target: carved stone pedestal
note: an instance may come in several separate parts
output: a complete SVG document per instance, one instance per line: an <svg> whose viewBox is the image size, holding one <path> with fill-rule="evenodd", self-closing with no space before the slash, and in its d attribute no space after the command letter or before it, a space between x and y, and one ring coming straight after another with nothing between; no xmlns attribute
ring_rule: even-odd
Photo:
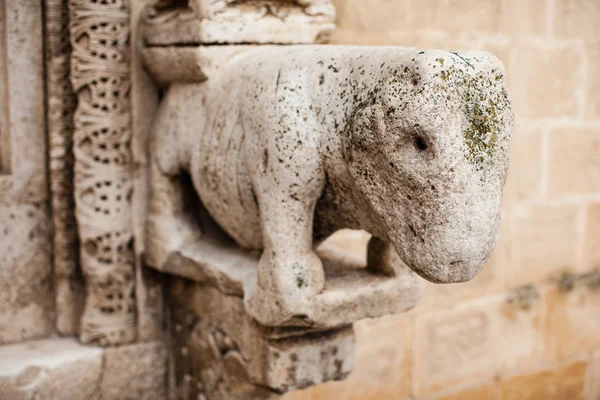
<svg viewBox="0 0 600 400"><path fill-rule="evenodd" d="M172 342L171 352L174 366L172 386L177 399L197 399L201 393L208 399L252 399L276 398L281 393L318 384L326 381L343 379L352 370L354 354L354 337L351 326L347 325L336 329L320 330L297 328L270 328L262 326L247 315L240 297L223 294L216 289L184 279L173 278L168 286Z"/></svg>
<svg viewBox="0 0 600 400"><path fill-rule="evenodd" d="M323 292L312 298L305 313L283 325L314 329L335 329L350 325L354 322L364 318L372 318L390 314L397 314L411 309L416 305L420 295L419 283L415 274L406 267L402 268L396 276L391 277L374 272L352 257L329 246L323 246L316 251L323 263L326 282ZM166 263L157 267L163 272L187 278L216 289L220 293L237 297L240 301L253 291L257 281L258 256L243 251L233 244L229 244L211 236L210 231L201 238L194 236L182 240L181 250L169 253Z"/></svg>
<svg viewBox="0 0 600 400"><path fill-rule="evenodd" d="M256 283L257 257L215 237L214 232L184 240L181 251L170 254L161 271L171 274L167 284L168 320L170 324L172 364L174 369L171 383L178 399L196 399L201 394L208 399L251 399L276 398L279 394L333 380L343 379L352 369L354 356L354 336L351 323L363 318L402 312L415 306L420 293L416 275L406 267L404 273L392 278L371 273L360 261L332 247L320 246L318 253L324 264L327 285L326 290L315 298L309 314L291 322L294 326L269 327L260 324L247 313L244 304L244 291Z"/></svg>

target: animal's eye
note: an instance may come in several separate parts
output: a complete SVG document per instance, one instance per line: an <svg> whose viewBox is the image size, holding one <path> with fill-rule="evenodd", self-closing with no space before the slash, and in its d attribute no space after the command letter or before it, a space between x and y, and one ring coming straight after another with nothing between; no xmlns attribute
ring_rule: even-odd
<svg viewBox="0 0 600 400"><path fill-rule="evenodd" d="M416 148L420 151L425 151L428 147L428 146L425 140L420 136L419 136L415 138L414 144Z"/></svg>

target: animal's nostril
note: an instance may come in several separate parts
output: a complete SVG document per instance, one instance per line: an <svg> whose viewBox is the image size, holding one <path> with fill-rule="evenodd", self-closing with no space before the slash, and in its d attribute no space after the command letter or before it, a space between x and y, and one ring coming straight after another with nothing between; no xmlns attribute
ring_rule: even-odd
<svg viewBox="0 0 600 400"><path fill-rule="evenodd" d="M462 260L456 260L458 261L454 261L449 264L451 268L452 267L455 268L460 266L464 263L463 262Z"/></svg>
<svg viewBox="0 0 600 400"><path fill-rule="evenodd" d="M421 137L417 137L415 140L415 146L418 150L423 151L427 149L428 147L428 146L425 140Z"/></svg>

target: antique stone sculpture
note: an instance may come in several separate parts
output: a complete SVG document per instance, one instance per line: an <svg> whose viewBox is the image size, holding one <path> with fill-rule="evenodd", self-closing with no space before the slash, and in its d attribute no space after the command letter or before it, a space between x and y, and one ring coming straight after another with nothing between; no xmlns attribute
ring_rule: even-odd
<svg viewBox="0 0 600 400"><path fill-rule="evenodd" d="M316 244L341 228L365 229L375 236L369 247L369 270L393 276L406 265L426 279L440 283L465 281L474 277L489 256L497 238L501 195L508 164L509 142L513 120L501 63L488 53L427 51L411 48L320 47L266 48L246 50L232 57L220 71L201 84L172 84L164 98L154 125L147 261L160 269L197 229L183 216L182 183L175 178L183 171L188 172L200 200L191 208L205 207L221 228L246 251L262 251L257 274L257 284L245 292L246 309L255 319L268 325L309 325L315 300L327 285L320 259L313 250Z"/></svg>
<svg viewBox="0 0 600 400"><path fill-rule="evenodd" d="M470 280L482 266L495 243L513 117L506 91L503 67L493 55L475 52L447 52L412 48L320 46L334 29L335 10L330 0L47 0L22 2L0 2L0 93L0 179L0 261L6 278L0 302L0 398L69 398L99 396L106 400L126 398L221 399L277 399L283 393L347 377L354 364L354 322L413 309L421 295L417 274L437 283ZM341 228L364 229L372 234L364 261L326 243L327 237Z"/></svg>

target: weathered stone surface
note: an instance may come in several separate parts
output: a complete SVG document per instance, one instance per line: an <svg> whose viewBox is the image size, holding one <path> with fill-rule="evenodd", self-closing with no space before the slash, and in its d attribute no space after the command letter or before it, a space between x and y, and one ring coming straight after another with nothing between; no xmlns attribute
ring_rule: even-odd
<svg viewBox="0 0 600 400"><path fill-rule="evenodd" d="M494 33L498 31L500 27L500 20L499 16L505 6L503 1L497 0L485 0L474 2L470 2L462 0L449 0L446 4L442 3L442 12L439 16L446 31L452 34L458 34L463 31L466 24L471 25L471 35L490 33ZM414 2L414 7L418 9L423 7L419 4Z"/></svg>
<svg viewBox="0 0 600 400"><path fill-rule="evenodd" d="M410 389L410 364L412 341L410 319L396 316L391 316L378 319L359 321L354 327L357 342L356 365L350 375L343 382L332 382L313 388L309 390L311 400L326 400L336 398L342 398L346 400L387 399L403 399L409 395Z"/></svg>
<svg viewBox="0 0 600 400"><path fill-rule="evenodd" d="M47 208L43 205L4 205L0 203L0 344L48 336L52 333L53 300L51 274L51 249L49 241L50 225L47 216Z"/></svg>
<svg viewBox="0 0 600 400"><path fill-rule="evenodd" d="M598 246L598 239L600 236L600 203L592 203L587 207L585 215L586 215L585 225L586 229L585 231L584 252L584 265L588 268L600 267L600 246Z"/></svg>
<svg viewBox="0 0 600 400"><path fill-rule="evenodd" d="M540 399L549 400L582 400L586 399L586 377L588 366L587 362L583 361L577 361L551 369L546 369L512 377L501 380L499 400L536 400Z"/></svg>
<svg viewBox="0 0 600 400"><path fill-rule="evenodd" d="M399 269L397 275L392 279L372 273L358 260L332 247L322 246L316 252L322 262L327 283L327 290L311 299L311 305L297 321L292 321L289 325L329 329L347 325L363 318L370 318L407 311L415 306L420 296L420 286L415 275L407 268ZM234 247L213 245L192 240L184 240L181 252L171 254L162 271L174 274L212 285L224 293L244 298L252 291L257 279L256 275L258 260L256 256L246 254Z"/></svg>
<svg viewBox="0 0 600 400"><path fill-rule="evenodd" d="M500 371L532 364L542 358L543 335L542 316L539 295L534 288L523 288L508 296L497 296L479 301L473 301L461 304L449 310L439 310L418 316L416 320L414 370L415 387L414 392L419 396L430 394L448 387L463 384L492 376Z"/></svg>
<svg viewBox="0 0 600 400"><path fill-rule="evenodd" d="M132 214L133 166L131 151L131 109L130 98L131 86L129 1L91 2L87 0L72 0L69 4L71 55L70 81L77 96L77 108L74 115L74 194L80 249L80 263L85 282L85 304L80 325L80 339L85 343L101 345L119 345L135 341L137 336L135 289L135 245Z"/></svg>
<svg viewBox="0 0 600 400"><path fill-rule="evenodd" d="M509 168L507 181L505 191L505 196L509 196L508 200L512 204L516 203L517 201L539 199L541 195L542 173L543 168L542 161L542 134L539 129L530 130L520 129L518 124L512 137L511 150L511 164Z"/></svg>
<svg viewBox="0 0 600 400"><path fill-rule="evenodd" d="M581 49L577 47L557 48L548 49L530 46L520 46L515 48L513 57L519 62L511 72L512 93L514 100L515 111L518 109L520 118L549 118L576 117L581 106L580 99L578 93L583 84L583 75L584 61ZM546 68L550 64L554 68Z"/></svg>
<svg viewBox="0 0 600 400"><path fill-rule="evenodd" d="M102 374L102 363L103 353L102 349L82 346L73 339L49 339L40 341L0 347L0 398L14 400L28 400L41 399L50 400L93 399L100 398L98 390Z"/></svg>
<svg viewBox="0 0 600 400"><path fill-rule="evenodd" d="M283 392L314 385L328 380L344 378L352 368L354 343L351 327L325 331L297 328L271 328L260 326L246 312L241 298L223 294L215 288L174 277L170 289L169 303L171 308L173 344L171 352L174 358L176 398L186 399L204 395L208 398L227 399L265 398Z"/></svg>
<svg viewBox="0 0 600 400"><path fill-rule="evenodd" d="M164 337L164 308L161 282L162 278L160 273L143 265L142 256L144 249L144 235L146 222L148 191L148 141L153 119L159 100L158 90L151 78L144 69L141 51L143 39L140 30L140 22L146 5L154 0L142 0L130 2L132 50L131 71L132 86L130 95L131 101L132 126L131 151L135 168L133 179L133 199L132 220L134 236L136 240L135 252L136 256L136 281L135 285L137 312L137 342L161 341Z"/></svg>
<svg viewBox="0 0 600 400"><path fill-rule="evenodd" d="M595 354L592 360L592 365L591 363L592 370L592 374L590 375L591 383L591 400L600 400L600 351Z"/></svg>
<svg viewBox="0 0 600 400"><path fill-rule="evenodd" d="M167 361L166 350L163 343L142 343L106 349L104 353L103 374L99 389L102 394L102 400L163 400L167 398L166 388L167 380Z"/></svg>
<svg viewBox="0 0 600 400"><path fill-rule="evenodd" d="M44 22L46 91L46 115L48 154L48 177L50 192L50 205L52 220L52 249L53 283L55 302L55 320L56 330L63 335L73 335L78 333L81 313L85 301L83 277L79 268L78 242L73 193L73 115L76 104L76 99L70 84L70 59L68 7L68 0L44 0Z"/></svg>
<svg viewBox="0 0 600 400"><path fill-rule="evenodd" d="M598 155L600 151L600 129L570 129L553 129L549 135L549 193L554 197L561 197L583 195L588 195L600 192L600 162L598 162Z"/></svg>
<svg viewBox="0 0 600 400"><path fill-rule="evenodd" d="M600 269L588 273L570 277L565 276L560 287L551 289L546 298L546 307L548 315L545 328L546 336L545 354L548 359L562 359L574 354L582 354L600 347L600 315L597 310L600 299Z"/></svg>
<svg viewBox="0 0 600 400"><path fill-rule="evenodd" d="M3 3L0 18L0 38L3 42L0 71L0 94L3 98L0 102L0 127L2 142L0 146L3 156L0 171L0 203L29 204L43 201L47 198L44 102L44 92L42 23L42 7L39 1L28 0L18 3Z"/></svg>
<svg viewBox="0 0 600 400"><path fill-rule="evenodd" d="M263 250L256 277L245 290L247 310L264 325L325 325L311 316L326 307L328 318L334 318L336 299L355 295L344 309L360 306L371 295L361 296L357 286L338 295L325 277L321 261L312 250L314 244L342 228L362 228L382 239L373 249L375 253L367 270L396 280L405 273L402 260L415 271L433 282L454 282L472 279L490 254L497 237L501 193L508 162L508 145L513 117L507 97L502 63L487 53L453 53L403 48L304 47L252 49L235 57L205 84L172 84L160 107L154 127L149 223L146 248L149 264L162 270L170 256L200 245L213 259L218 253L206 246L187 209L199 207L197 203L183 204L181 197L186 185L174 179L181 169L188 171L196 191L211 217L242 249ZM192 270L203 264L202 259L186 269ZM331 297L322 308L318 299ZM248 268L239 277L248 277ZM363 312L359 317L375 314Z"/></svg>
<svg viewBox="0 0 600 400"><path fill-rule="evenodd" d="M600 3L594 0L557 0L554 4L554 13L553 18L554 34L561 39L582 39L591 42L596 42L600 41L600 26L594 22L600 20Z"/></svg>
<svg viewBox="0 0 600 400"><path fill-rule="evenodd" d="M370 3L359 0L334 0L338 15L338 25L340 30L352 30L382 40L391 39L395 36L408 32L446 31L454 35L464 31L464 26L469 26L471 30L471 35L497 32L500 23L499 12L502 8L502 2L498 0L487 0L476 2L469 2L453 0L442 2L434 0L406 1L402 2L392 1L379 2L375 7Z"/></svg>
<svg viewBox="0 0 600 400"><path fill-rule="evenodd" d="M548 34L550 29L548 16L550 12L548 0L510 0L503 4L507 5L501 10L502 22L501 30L517 37L522 36L544 37Z"/></svg>
<svg viewBox="0 0 600 400"><path fill-rule="evenodd" d="M510 263L504 272L507 281L512 285L527 282L539 282L557 278L565 271L578 271L581 267L577 261L578 243L578 216L580 212L579 207L571 205L557 206L538 205L526 204L513 210L514 214L513 230L510 239Z"/></svg>
<svg viewBox="0 0 600 400"><path fill-rule="evenodd" d="M598 94L600 91L600 74L593 73L588 75L588 81L585 86L586 106L586 117L591 118L600 118L600 97ZM587 71L596 71L600 70L600 45L591 45L586 47L587 53Z"/></svg>
<svg viewBox="0 0 600 400"><path fill-rule="evenodd" d="M440 396L432 397L431 400L486 400L495 399L496 387L491 383L487 383L487 384L475 386L470 388L457 391L453 391L452 393L446 394Z"/></svg>
<svg viewBox="0 0 600 400"><path fill-rule="evenodd" d="M264 43L294 44L324 42L335 28L334 24L335 10L329 0L303 0L282 2L274 1L264 1L258 2L222 0L224 1L194 0L183 6L173 1L160 1L154 8L149 10L143 37L148 45L236 43Z"/></svg>
<svg viewBox="0 0 600 400"><path fill-rule="evenodd" d="M47 205L46 158L44 103L43 45L42 36L42 6L40 1L27 1L19 2L3 2L0 6L0 110L0 344L51 335L53 316L53 298L51 281L50 236L50 225Z"/></svg>
<svg viewBox="0 0 600 400"><path fill-rule="evenodd" d="M63 400L82 399L105 400L163 400L167 398L166 387L166 353L162 343L137 344L104 350L98 347L88 347L80 345L74 338L55 338L0 347L0 398L10 400Z"/></svg>
<svg viewBox="0 0 600 400"><path fill-rule="evenodd" d="M233 57L241 52L253 47L252 46L236 45L231 45L227 46L163 46L147 47L143 49L142 54L144 64L156 83L165 86L173 82L200 82L205 80L214 75L221 68Z"/></svg>

